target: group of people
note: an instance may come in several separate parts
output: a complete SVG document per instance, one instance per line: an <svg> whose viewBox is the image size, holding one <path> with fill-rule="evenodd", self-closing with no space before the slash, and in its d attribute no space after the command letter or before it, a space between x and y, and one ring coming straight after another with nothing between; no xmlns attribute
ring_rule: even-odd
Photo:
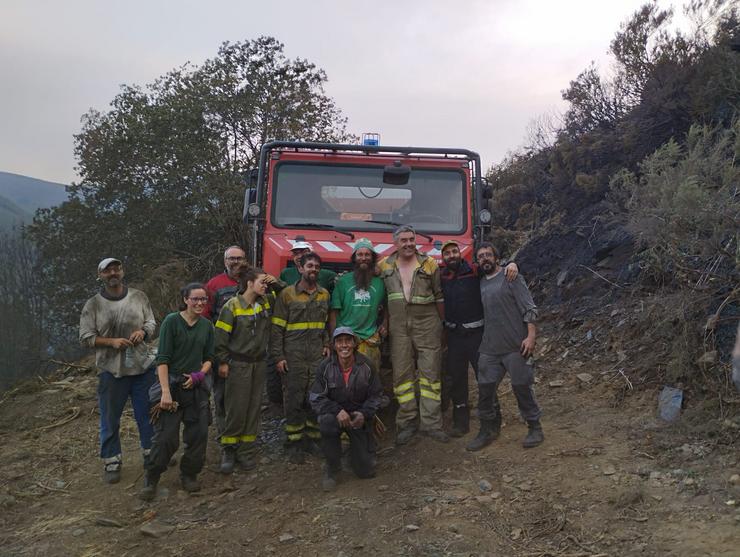
<svg viewBox="0 0 740 557"><path fill-rule="evenodd" d="M394 231L395 252L381 260L369 239L357 240L351 256L352 271L339 276L322 267L322 260L307 241L293 243L293 263L277 278L247 264L244 250L234 245L224 252L225 271L204 284L192 283L180 290L180 310L166 316L161 324L156 355L145 341L155 333L155 319L145 293L125 286L121 260L104 258L97 267L102 289L84 305L80 322L80 341L95 349L99 372L100 440L105 482L120 481L122 458L118 428L123 407L130 397L138 426L145 470L141 499L154 499L160 477L178 449L181 426L185 449L179 465L182 485L187 492L200 489L197 478L205 461L212 391L216 427L221 448L220 472L254 469L262 397L268 366L282 377L287 459L292 463L303 463L307 454L323 454L326 460L321 484L326 491L334 488L342 459L342 438L349 440L349 462L357 477L375 476L375 438L379 410L396 398L396 445L409 444L420 434L442 443L469 433L468 365L473 365L478 382L480 431L465 447L477 452L498 438L502 422L496 388L508 371L520 412L529 427L522 446L531 448L543 442L540 411L533 392L534 372L531 359L535 346L537 309L515 263L502 267L497 251L486 241L476 247L477 269L466 262L456 241L446 241L441 248L444 266L417 250L415 230L403 225ZM449 392L453 425L448 435L442 428L442 400ZM381 371L381 343L390 342L391 373ZM448 356L444 381L442 355L446 343Z"/></svg>

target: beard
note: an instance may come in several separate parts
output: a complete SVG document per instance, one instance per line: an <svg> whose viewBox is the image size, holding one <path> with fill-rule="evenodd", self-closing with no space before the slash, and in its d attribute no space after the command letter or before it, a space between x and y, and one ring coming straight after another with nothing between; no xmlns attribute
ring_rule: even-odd
<svg viewBox="0 0 740 557"><path fill-rule="evenodd" d="M491 274L495 271L496 267L496 264L492 262L486 261L480 265L481 268L485 274Z"/></svg>
<svg viewBox="0 0 740 557"><path fill-rule="evenodd" d="M461 263L460 259L450 259L450 260L446 262L446 266L451 270L453 271L457 271L460 267L460 263Z"/></svg>
<svg viewBox="0 0 740 557"><path fill-rule="evenodd" d="M358 289L367 290L369 289L370 284L373 274L373 268L370 264L366 268L362 268L359 264L356 264L354 270L354 277L356 285Z"/></svg>

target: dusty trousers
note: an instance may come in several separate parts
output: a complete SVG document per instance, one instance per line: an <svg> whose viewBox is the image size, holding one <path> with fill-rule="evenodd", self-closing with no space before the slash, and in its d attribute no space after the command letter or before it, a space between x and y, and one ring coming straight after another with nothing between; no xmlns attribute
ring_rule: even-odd
<svg viewBox="0 0 740 557"><path fill-rule="evenodd" d="M375 476L375 444L370 427L366 424L357 429L342 429L339 425L336 416L329 414L322 414L318 418L320 428L322 449L328 466L333 471L340 470L342 453L341 440L341 433L345 432L349 438L350 446L350 464L354 473L361 478L367 478Z"/></svg>
<svg viewBox="0 0 740 557"><path fill-rule="evenodd" d="M287 361L288 371L283 375L284 393L285 432L289 443L298 442L305 436L316 441L320 439L319 427L314 413L308 401L308 392L315 379L315 371L322 358L320 357L312 361L305 359L292 358L289 356Z"/></svg>
<svg viewBox="0 0 740 557"><path fill-rule="evenodd" d="M496 390L507 372L510 376L512 388L522 418L527 422L540 420L541 411L535 397L533 388L534 380L534 369L520 353L515 352L507 354L499 355L480 354L478 365L479 399L479 419L495 419L500 413L500 406Z"/></svg>
<svg viewBox="0 0 740 557"><path fill-rule="evenodd" d="M438 430L442 428L441 405L441 338L442 324L435 304L395 304L389 323L394 386L394 392L399 404L396 420L398 430L412 427L418 414L420 421L420 430ZM417 384L419 392L418 403L416 393Z"/></svg>
<svg viewBox="0 0 740 557"><path fill-rule="evenodd" d="M157 477L167 469L171 458L176 453L179 446L180 424L184 425L182 437L185 449L180 464L181 475L196 476L202 469L205 461L208 433L209 407L206 393L189 407L179 409L175 412L161 411L158 419L154 425L154 432L151 452L145 465L146 469Z"/></svg>
<svg viewBox="0 0 740 557"><path fill-rule="evenodd" d="M221 446L239 446L239 453L248 453L253 449L259 430L261 405L266 373L266 361L250 362L232 360L229 364L229 373L227 378L222 380L225 386L224 393L225 423L220 439Z"/></svg>

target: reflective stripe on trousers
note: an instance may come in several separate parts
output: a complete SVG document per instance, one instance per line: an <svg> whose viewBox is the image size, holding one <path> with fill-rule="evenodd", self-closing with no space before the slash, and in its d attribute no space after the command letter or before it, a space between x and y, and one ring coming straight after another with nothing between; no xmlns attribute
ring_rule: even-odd
<svg viewBox="0 0 740 557"><path fill-rule="evenodd" d="M441 385L440 381L441 359L441 321L435 304L416 305L394 303L390 320L391 359L393 364L394 392L399 403L399 409L396 420L398 428L408 427L419 415L421 430L441 429ZM419 399L418 403L415 395L417 383L419 391Z"/></svg>

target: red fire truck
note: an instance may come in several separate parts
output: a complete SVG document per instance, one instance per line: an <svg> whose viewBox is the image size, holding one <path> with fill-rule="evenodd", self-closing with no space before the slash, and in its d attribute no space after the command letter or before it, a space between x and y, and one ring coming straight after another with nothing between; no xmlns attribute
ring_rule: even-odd
<svg viewBox="0 0 740 557"><path fill-rule="evenodd" d="M249 232L251 263L276 276L288 265L292 265L290 251L295 241L308 241L322 258L323 266L339 272L349 269L354 242L362 236L370 239L381 257L394 252L392 231L400 225L409 224L416 230L419 250L439 259L442 242L449 239L456 240L464 257L471 260L474 242L484 236L490 227L491 213L486 207L492 192L482 179L480 156L466 149L380 146L376 134L366 134L363 145L276 141L267 143L262 147L255 179L246 193L244 216Z"/></svg>
<svg viewBox="0 0 740 557"><path fill-rule="evenodd" d="M475 241L487 234L492 215L486 206L492 190L482 179L480 156L466 149L380 146L376 134L366 134L362 145L277 141L266 143L261 150L258 168L250 174L253 180L245 195L244 219L249 231L250 261L276 277L287 265L293 265L290 251L296 241L308 241L322 259L322 267L341 272L351 269L350 258L355 241L363 236L370 239L381 257L394 252L392 230L403 224L412 225L416 231L418 249L440 260L443 241L454 238L466 259L471 260ZM283 399L280 379L269 364L267 392L271 402L278 403Z"/></svg>

